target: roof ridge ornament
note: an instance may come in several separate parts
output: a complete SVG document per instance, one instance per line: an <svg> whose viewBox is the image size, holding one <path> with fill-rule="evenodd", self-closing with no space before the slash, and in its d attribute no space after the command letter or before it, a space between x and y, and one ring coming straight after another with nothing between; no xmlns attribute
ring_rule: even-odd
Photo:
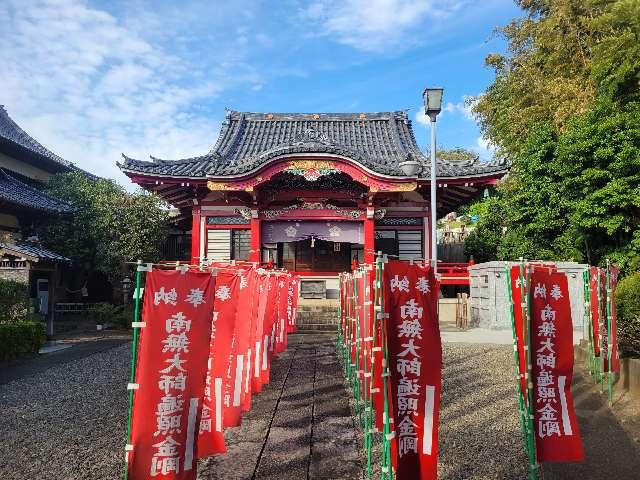
<svg viewBox="0 0 640 480"><path fill-rule="evenodd" d="M332 144L326 134L314 128L309 127L302 132L296 135L293 140L293 143L297 144L312 143L318 143L328 145Z"/></svg>

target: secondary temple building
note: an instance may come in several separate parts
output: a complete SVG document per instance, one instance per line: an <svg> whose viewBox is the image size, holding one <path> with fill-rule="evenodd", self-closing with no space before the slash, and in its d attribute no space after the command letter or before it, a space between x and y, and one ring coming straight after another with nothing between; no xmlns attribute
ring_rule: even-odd
<svg viewBox="0 0 640 480"><path fill-rule="evenodd" d="M125 157L119 168L134 182L151 192L155 192L191 219L191 262L196 265L205 260L243 260L273 263L316 281L332 283L338 272L350 270L352 261L371 263L377 250L405 259L429 257L430 215L429 209L430 161L419 149L407 113L403 111L372 113L252 113L228 111L219 136L211 151L201 156L176 160L163 160L152 157L150 162ZM477 160L456 162L437 160L438 216L443 215L470 201L506 174L507 166L503 161L481 162Z"/></svg>

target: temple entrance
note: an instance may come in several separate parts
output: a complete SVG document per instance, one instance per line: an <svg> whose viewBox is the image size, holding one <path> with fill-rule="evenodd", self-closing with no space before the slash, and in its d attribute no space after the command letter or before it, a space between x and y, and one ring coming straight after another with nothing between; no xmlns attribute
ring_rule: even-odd
<svg viewBox="0 0 640 480"><path fill-rule="evenodd" d="M290 271L329 274L334 274L351 270L351 261L357 259L360 263L363 258L363 231L362 222L353 221L315 220L266 221L262 233L262 243L263 261L272 261L277 267L286 269Z"/></svg>
<svg viewBox="0 0 640 480"><path fill-rule="evenodd" d="M354 258L362 262L362 245L343 242L336 242L312 238L314 239L305 239L293 242L281 242L274 245L267 245L270 259L280 268L284 268L291 271L304 272L316 272L337 273L351 270L351 263Z"/></svg>

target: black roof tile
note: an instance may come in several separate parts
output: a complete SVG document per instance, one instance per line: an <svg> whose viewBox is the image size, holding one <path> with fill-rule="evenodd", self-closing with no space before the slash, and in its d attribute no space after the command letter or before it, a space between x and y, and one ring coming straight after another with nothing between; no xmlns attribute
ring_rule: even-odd
<svg viewBox="0 0 640 480"><path fill-rule="evenodd" d="M71 205L48 195L22 182L0 168L0 201L4 201L15 205L45 212L58 213L71 213L74 209Z"/></svg>
<svg viewBox="0 0 640 480"><path fill-rule="evenodd" d="M74 168L73 163L62 158L49 150L33 138L20 127L8 114L4 106L0 104L0 141L7 142L27 150L57 167L62 167L62 170L70 170Z"/></svg>
<svg viewBox="0 0 640 480"><path fill-rule="evenodd" d="M70 259L45 248L28 242L6 243L0 242L0 250L14 255L19 254L37 258L37 259L55 262L71 263Z"/></svg>
<svg viewBox="0 0 640 480"><path fill-rule="evenodd" d="M217 141L211 151L202 156L178 160L161 160L152 157L152 162L132 159L123 155L124 162L118 165L124 172L161 176L197 178L238 175L247 173L278 156L297 153L328 153L347 157L380 174L395 176L404 176L399 164L408 159L415 159L422 164L421 177L430 177L430 161L417 145L407 113L403 111L370 113L331 113L317 114L283 113L276 114L228 111ZM506 172L507 166L504 161L481 162L477 159L464 162L453 162L438 159L438 177L446 178Z"/></svg>

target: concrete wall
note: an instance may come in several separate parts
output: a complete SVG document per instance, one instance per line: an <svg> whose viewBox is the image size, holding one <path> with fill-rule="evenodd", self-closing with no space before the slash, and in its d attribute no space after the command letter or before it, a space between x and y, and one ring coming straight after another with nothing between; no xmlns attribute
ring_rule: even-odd
<svg viewBox="0 0 640 480"><path fill-rule="evenodd" d="M493 261L470 266L470 327L476 327L494 329L511 329L510 308L510 300L508 296L505 274L506 266L518 265L518 262L503 262ZM589 266L572 262L557 262L558 269L567 274L572 314L573 328L579 331L583 330L584 310L584 296L583 273Z"/></svg>
<svg viewBox="0 0 640 480"><path fill-rule="evenodd" d="M450 323L455 324L456 320L456 312L457 298L440 298L439 301L439 307L438 314L440 323Z"/></svg>

